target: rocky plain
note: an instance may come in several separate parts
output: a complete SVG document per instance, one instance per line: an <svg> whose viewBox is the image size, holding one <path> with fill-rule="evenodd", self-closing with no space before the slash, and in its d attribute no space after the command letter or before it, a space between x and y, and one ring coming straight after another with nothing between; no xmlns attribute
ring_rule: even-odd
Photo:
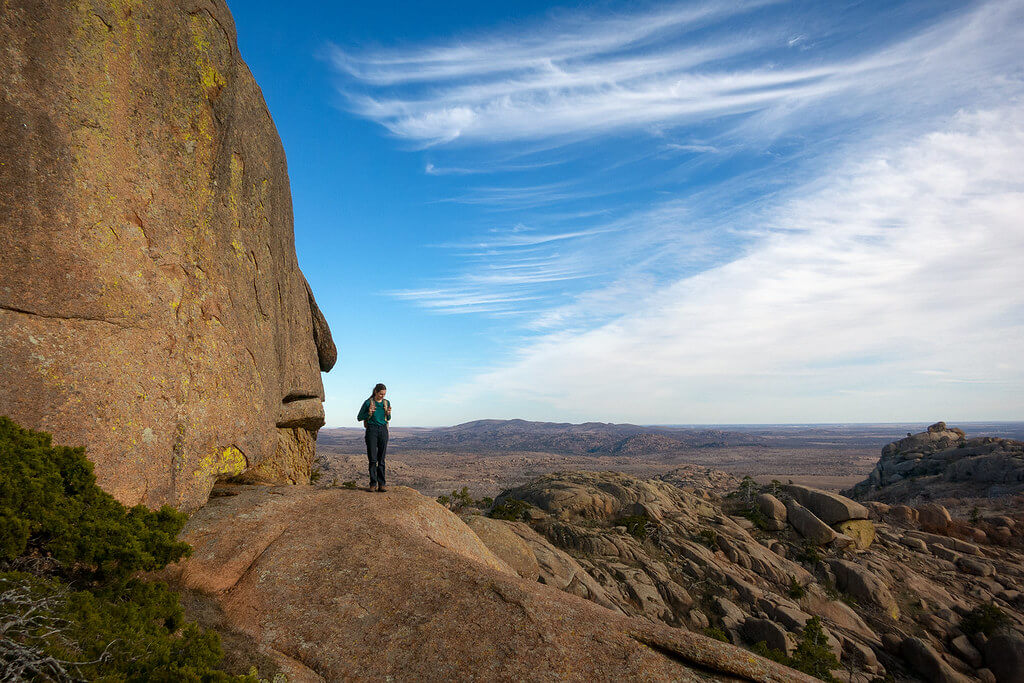
<svg viewBox="0 0 1024 683"><path fill-rule="evenodd" d="M498 420L439 431L413 430L395 439L388 495L359 490L364 463L356 432L324 431L322 378L338 358L330 330L297 263L285 153L259 87L239 54L233 21L224 0L114 2L10 0L0 8L0 413L65 445L85 446L99 485L124 505L173 506L191 515L181 535L192 555L148 577L179 590L189 618L221 633L229 669L296 681L373 680L972 681L1024 681L1023 445L1010 434L970 434L940 423L899 439L881 426L859 440L827 428L811 431L797 449L786 430L651 428L603 424L536 426Z"/></svg>
<svg viewBox="0 0 1024 683"><path fill-rule="evenodd" d="M431 491L445 490L454 466L469 484L464 495L455 490L438 499L461 516L492 551L524 577L581 596L614 611L713 636L790 662L811 617L819 617L834 666L827 676L844 681L904 680L981 681L1022 681L1024 547L1024 442L1009 438L966 435L961 429L938 423L876 449L873 464L865 468L861 458L822 453L820 433L779 449L768 468L789 469L795 476L768 480L756 458L746 464L721 457L732 473L708 465L708 450L631 456L628 473L608 469L623 462L588 445L591 455L487 452L474 443L458 468L456 446L432 452L426 447L440 439L409 434L410 460L397 468ZM342 440L328 430L327 447L321 450L325 475L336 478L351 473ZM719 434L717 447L733 456L761 436ZM844 486L851 478L836 462L860 469L862 481ZM792 481L811 471L818 487ZM489 500L495 481L513 481ZM832 465L808 468L808 462L825 457ZM680 464L689 457L705 464Z"/></svg>

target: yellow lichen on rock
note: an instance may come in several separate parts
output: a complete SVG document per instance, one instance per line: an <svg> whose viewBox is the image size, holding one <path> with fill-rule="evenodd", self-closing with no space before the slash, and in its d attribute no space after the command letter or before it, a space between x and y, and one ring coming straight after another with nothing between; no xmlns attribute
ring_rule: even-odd
<svg viewBox="0 0 1024 683"><path fill-rule="evenodd" d="M218 478L236 476L245 471L248 465L246 457L235 445L224 448L218 448L198 462L195 472L195 476L200 484L211 486Z"/></svg>
<svg viewBox="0 0 1024 683"><path fill-rule="evenodd" d="M872 543L875 537L875 526L870 520L848 520L839 523L833 526L835 530L852 538L856 547L861 550L867 549Z"/></svg>

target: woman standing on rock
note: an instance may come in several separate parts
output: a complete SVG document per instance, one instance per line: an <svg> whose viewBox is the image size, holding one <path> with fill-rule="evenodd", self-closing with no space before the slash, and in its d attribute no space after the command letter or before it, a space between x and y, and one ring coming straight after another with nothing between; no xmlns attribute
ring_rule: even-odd
<svg viewBox="0 0 1024 683"><path fill-rule="evenodd" d="M385 492L385 457L388 439L388 423L391 418L392 410L390 402L384 398L387 389L384 384L378 383L374 388L370 397L364 401L356 419L363 422L366 429L365 434L365 440L369 464L370 491Z"/></svg>

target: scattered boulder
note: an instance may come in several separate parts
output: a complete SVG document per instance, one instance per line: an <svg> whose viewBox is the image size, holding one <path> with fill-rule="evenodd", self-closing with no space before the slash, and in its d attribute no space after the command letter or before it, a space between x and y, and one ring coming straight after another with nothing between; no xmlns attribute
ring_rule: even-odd
<svg viewBox="0 0 1024 683"><path fill-rule="evenodd" d="M879 521L889 514L891 507L887 504L876 501L866 501L864 505L869 511L871 520Z"/></svg>
<svg viewBox="0 0 1024 683"><path fill-rule="evenodd" d="M861 504L838 494L806 486L790 484L783 486L783 490L790 495L803 506L810 510L814 515L827 524L834 524L850 520L866 520L870 517L868 509Z"/></svg>
<svg viewBox="0 0 1024 683"><path fill-rule="evenodd" d="M984 662L981 654L965 635L961 634L950 641L950 648L955 655L976 669L981 668Z"/></svg>
<svg viewBox="0 0 1024 683"><path fill-rule="evenodd" d="M849 561L838 559L831 559L826 562L835 575L838 587L858 599L877 606L894 619L899 619L899 609L894 598L885 583L876 575L866 568Z"/></svg>
<svg viewBox="0 0 1024 683"><path fill-rule="evenodd" d="M817 545L825 545L835 540L837 535L833 529L806 508L796 501L791 501L786 505L788 520L799 533L810 542Z"/></svg>
<svg viewBox="0 0 1024 683"><path fill-rule="evenodd" d="M935 504L925 504L917 508L919 521L923 530L930 533L943 534L948 530L952 520L949 512L945 507Z"/></svg>
<svg viewBox="0 0 1024 683"><path fill-rule="evenodd" d="M914 508L903 504L892 506L889 512L889 516L896 522L904 524L916 524L918 521L918 511Z"/></svg>
<svg viewBox="0 0 1024 683"><path fill-rule="evenodd" d="M921 553L929 553L928 544L922 539L907 535L900 537L899 542L903 545L911 549Z"/></svg>
<svg viewBox="0 0 1024 683"><path fill-rule="evenodd" d="M756 500L758 507L765 519L769 530L777 531L785 528L785 524L787 520L787 511L785 505L777 498L769 493L763 493L758 496Z"/></svg>
<svg viewBox="0 0 1024 683"><path fill-rule="evenodd" d="M843 637L842 642L842 652L845 657L853 660L853 663L859 668L872 674L880 675L885 673L885 670L879 661L872 648L852 638L847 637Z"/></svg>
<svg viewBox="0 0 1024 683"><path fill-rule="evenodd" d="M998 683L1024 683L1024 639L1020 635L998 634L988 639L984 646L985 659L986 667L992 671Z"/></svg>
<svg viewBox="0 0 1024 683"><path fill-rule="evenodd" d="M969 556L961 556L955 560L956 566L962 571L980 577L986 577L994 574L994 568L992 564Z"/></svg>
<svg viewBox="0 0 1024 683"><path fill-rule="evenodd" d="M792 653L794 645L786 630L774 622L767 619L747 618L742 625L742 632L744 639L752 645L763 641L769 649L780 651L788 655Z"/></svg>
<svg viewBox="0 0 1024 683"><path fill-rule="evenodd" d="M875 538L875 526L871 521L864 519L859 519L855 520L848 520L834 525L833 528L839 533L851 538L856 548L862 550L867 549L871 545Z"/></svg>
<svg viewBox="0 0 1024 683"><path fill-rule="evenodd" d="M933 647L919 638L911 637L902 641L900 652L911 668L923 678L931 683L969 683L970 679L959 673L943 660Z"/></svg>

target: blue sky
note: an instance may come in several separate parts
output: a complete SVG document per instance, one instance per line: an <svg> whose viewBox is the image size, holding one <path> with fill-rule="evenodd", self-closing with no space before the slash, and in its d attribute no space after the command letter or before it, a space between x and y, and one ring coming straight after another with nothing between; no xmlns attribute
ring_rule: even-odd
<svg viewBox="0 0 1024 683"><path fill-rule="evenodd" d="M1024 0L893 2L479 3L295 3L282 12L279 3L231 0L241 50L263 91L289 156L298 256L341 349L339 365L325 377L328 426L353 426L358 404L377 380L388 384L398 425L442 425L483 418L660 423L727 423L1024 419Z"/></svg>

